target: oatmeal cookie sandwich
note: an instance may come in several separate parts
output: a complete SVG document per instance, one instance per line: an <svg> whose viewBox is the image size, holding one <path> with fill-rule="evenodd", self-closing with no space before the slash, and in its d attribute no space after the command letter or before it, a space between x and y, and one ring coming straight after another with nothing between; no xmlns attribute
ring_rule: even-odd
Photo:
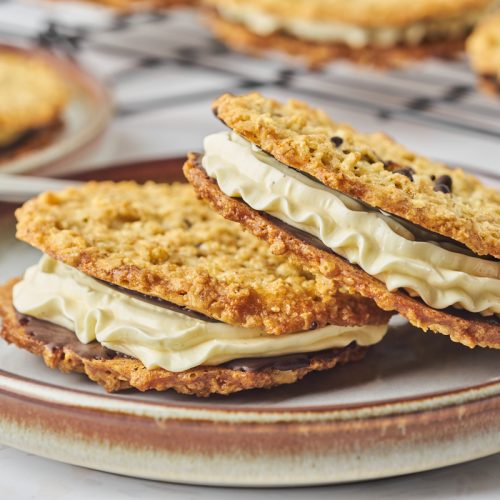
<svg viewBox="0 0 500 500"><path fill-rule="evenodd" d="M62 78L48 63L37 57L12 48L0 45L0 160L19 154L26 150L44 145L60 130L62 123L62 114L69 97L68 89Z"/></svg>
<svg viewBox="0 0 500 500"><path fill-rule="evenodd" d="M474 70L479 76L481 87L490 92L500 94L500 12L487 18L481 23L477 27L467 41L467 52L472 66Z"/></svg>
<svg viewBox="0 0 500 500"><path fill-rule="evenodd" d="M48 366L67 371L81 372L111 391L129 388L164 390L171 388L181 393L205 396L293 383L313 371L323 370L361 358L366 347L381 340L386 331L389 314L377 308L372 300L341 293L333 280L314 276L280 256L273 256L266 244L220 216L199 200L188 184L146 184L102 182L89 184L57 193L46 193L30 201L17 211L19 238L45 253L39 263L27 270L23 278L9 283L0 289L0 316L4 316L2 337L42 357Z"/></svg>
<svg viewBox="0 0 500 500"><path fill-rule="evenodd" d="M203 155L191 154L183 170L199 194L226 218L239 222L258 237L267 241L275 255L289 255L311 272L336 280L351 291L372 299L384 310L397 311L417 327L444 334L468 346L500 347L500 192L485 186L473 176L412 153L382 133L362 134L347 126L337 124L321 111L296 101L283 104L255 93L241 96L226 94L216 100L213 107L215 115L231 129L206 137Z"/></svg>
<svg viewBox="0 0 500 500"><path fill-rule="evenodd" d="M431 56L448 57L462 51L465 38L477 22L500 5L497 0L414 0L404 5L398 0L238 0L204 0L207 21L217 37L230 46L238 50L257 53L278 50L303 59L311 66L319 66L333 59L344 58L355 62L379 66L399 66L415 60Z"/></svg>

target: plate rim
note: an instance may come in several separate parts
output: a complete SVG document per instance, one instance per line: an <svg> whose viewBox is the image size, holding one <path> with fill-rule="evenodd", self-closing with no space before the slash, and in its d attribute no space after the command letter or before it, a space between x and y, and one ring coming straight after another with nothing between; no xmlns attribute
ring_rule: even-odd
<svg viewBox="0 0 500 500"><path fill-rule="evenodd" d="M84 410L92 410L106 413L155 418L166 420L181 420L210 421L216 423L276 423L280 422L297 423L309 423L362 420L383 417L395 417L465 406L481 401L495 403L500 401L500 378L473 386L445 391L439 391L403 398L395 398L350 404L279 407L249 405L244 407L223 404L217 407L207 407L171 402L144 401L121 395L100 394L78 389L61 386L47 382L39 381L0 369L0 392L8 393L16 397L26 399L36 403L54 404ZM75 396L79 397L76 404Z"/></svg>

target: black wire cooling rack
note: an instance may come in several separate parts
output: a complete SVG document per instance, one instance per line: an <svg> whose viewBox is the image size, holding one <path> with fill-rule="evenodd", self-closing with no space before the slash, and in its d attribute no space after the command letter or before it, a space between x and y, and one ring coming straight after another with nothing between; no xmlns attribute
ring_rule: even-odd
<svg viewBox="0 0 500 500"><path fill-rule="evenodd" d="M107 10L72 4L66 5L55 3L27 3L11 0L0 0L0 41L22 44L37 44L63 54L92 69L112 88L115 96L117 120L187 105L192 106L206 101L225 91L240 92L254 90L296 97L352 115L356 126L370 119L383 124L378 128L398 130L399 125L412 124L415 129L446 138L446 149L463 147L464 140L485 154L473 166L488 164L488 173L500 174L500 166L495 163L500 154L500 99L485 97L476 90L475 79L465 60L444 62L432 61L402 70L380 72L352 67L346 63L333 64L320 72L308 72L296 63L272 56L263 60L233 53L213 39L197 18L198 14L183 11L116 15ZM458 162L456 153L453 160ZM440 157L447 159L444 153Z"/></svg>

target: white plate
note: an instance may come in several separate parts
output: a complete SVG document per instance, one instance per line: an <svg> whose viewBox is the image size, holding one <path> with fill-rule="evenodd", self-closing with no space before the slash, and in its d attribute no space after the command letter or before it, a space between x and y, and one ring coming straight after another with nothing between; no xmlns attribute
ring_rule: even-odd
<svg viewBox="0 0 500 500"><path fill-rule="evenodd" d="M39 358L0 341L0 441L5 444L60 461L127 475L169 481L232 486L307 485L378 478L426 470L462 462L500 452L500 351L488 349L470 349L451 342L444 336L421 332L396 317L385 340L371 349L364 361L309 376L299 383L266 391L251 391L230 396L201 399L179 395L174 392L106 394L99 386L76 374L64 374L48 369ZM0 281L18 275L38 259L40 253L14 239L14 224L11 213L0 218ZM159 164L156 171L164 176L167 169L173 179L179 176L178 167Z"/></svg>

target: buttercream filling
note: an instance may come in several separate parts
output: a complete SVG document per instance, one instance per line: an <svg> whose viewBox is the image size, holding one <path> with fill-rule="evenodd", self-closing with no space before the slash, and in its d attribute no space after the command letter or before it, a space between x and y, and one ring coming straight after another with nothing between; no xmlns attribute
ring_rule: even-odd
<svg viewBox="0 0 500 500"><path fill-rule="evenodd" d="M460 39L465 35L488 13L499 5L499 1L495 0L484 8L471 10L445 18L437 19L428 19L402 26L393 26L365 27L347 23L296 18L283 15L278 16L259 9L251 5L245 5L241 3L237 5L215 4L215 8L221 17L231 22L243 25L250 31L261 36L267 36L278 32L282 32L306 41L317 42L342 43L354 48L362 48L368 46L383 47L391 47L399 44L415 46L425 41L436 40L449 40Z"/></svg>
<svg viewBox="0 0 500 500"><path fill-rule="evenodd" d="M319 182L283 164L233 132L222 132L205 137L202 165L209 176L215 179L222 192L229 196L242 198L250 207L267 213L292 227L316 237L328 248L383 282L389 290L406 289L411 295L420 297L426 304L437 309L453 307L485 315L500 314L500 262L470 255L457 246L435 241L419 241L425 232L420 229L413 231L410 222L401 223L390 215L368 207L360 202L325 186Z"/></svg>
<svg viewBox="0 0 500 500"><path fill-rule="evenodd" d="M22 281L13 288L13 306L20 313L61 326L75 332L80 342L87 344L96 340L106 348L137 358L149 369L160 367L177 373L201 365L219 365L232 360L251 357L271 357L299 353L309 353L334 348L343 348L355 341L360 347L378 343L386 333L387 325L370 325L350 327L331 325L312 331L277 336L265 334L256 329L244 328L221 323L204 321L148 302L113 289L69 266L44 255L38 264L29 268Z"/></svg>

